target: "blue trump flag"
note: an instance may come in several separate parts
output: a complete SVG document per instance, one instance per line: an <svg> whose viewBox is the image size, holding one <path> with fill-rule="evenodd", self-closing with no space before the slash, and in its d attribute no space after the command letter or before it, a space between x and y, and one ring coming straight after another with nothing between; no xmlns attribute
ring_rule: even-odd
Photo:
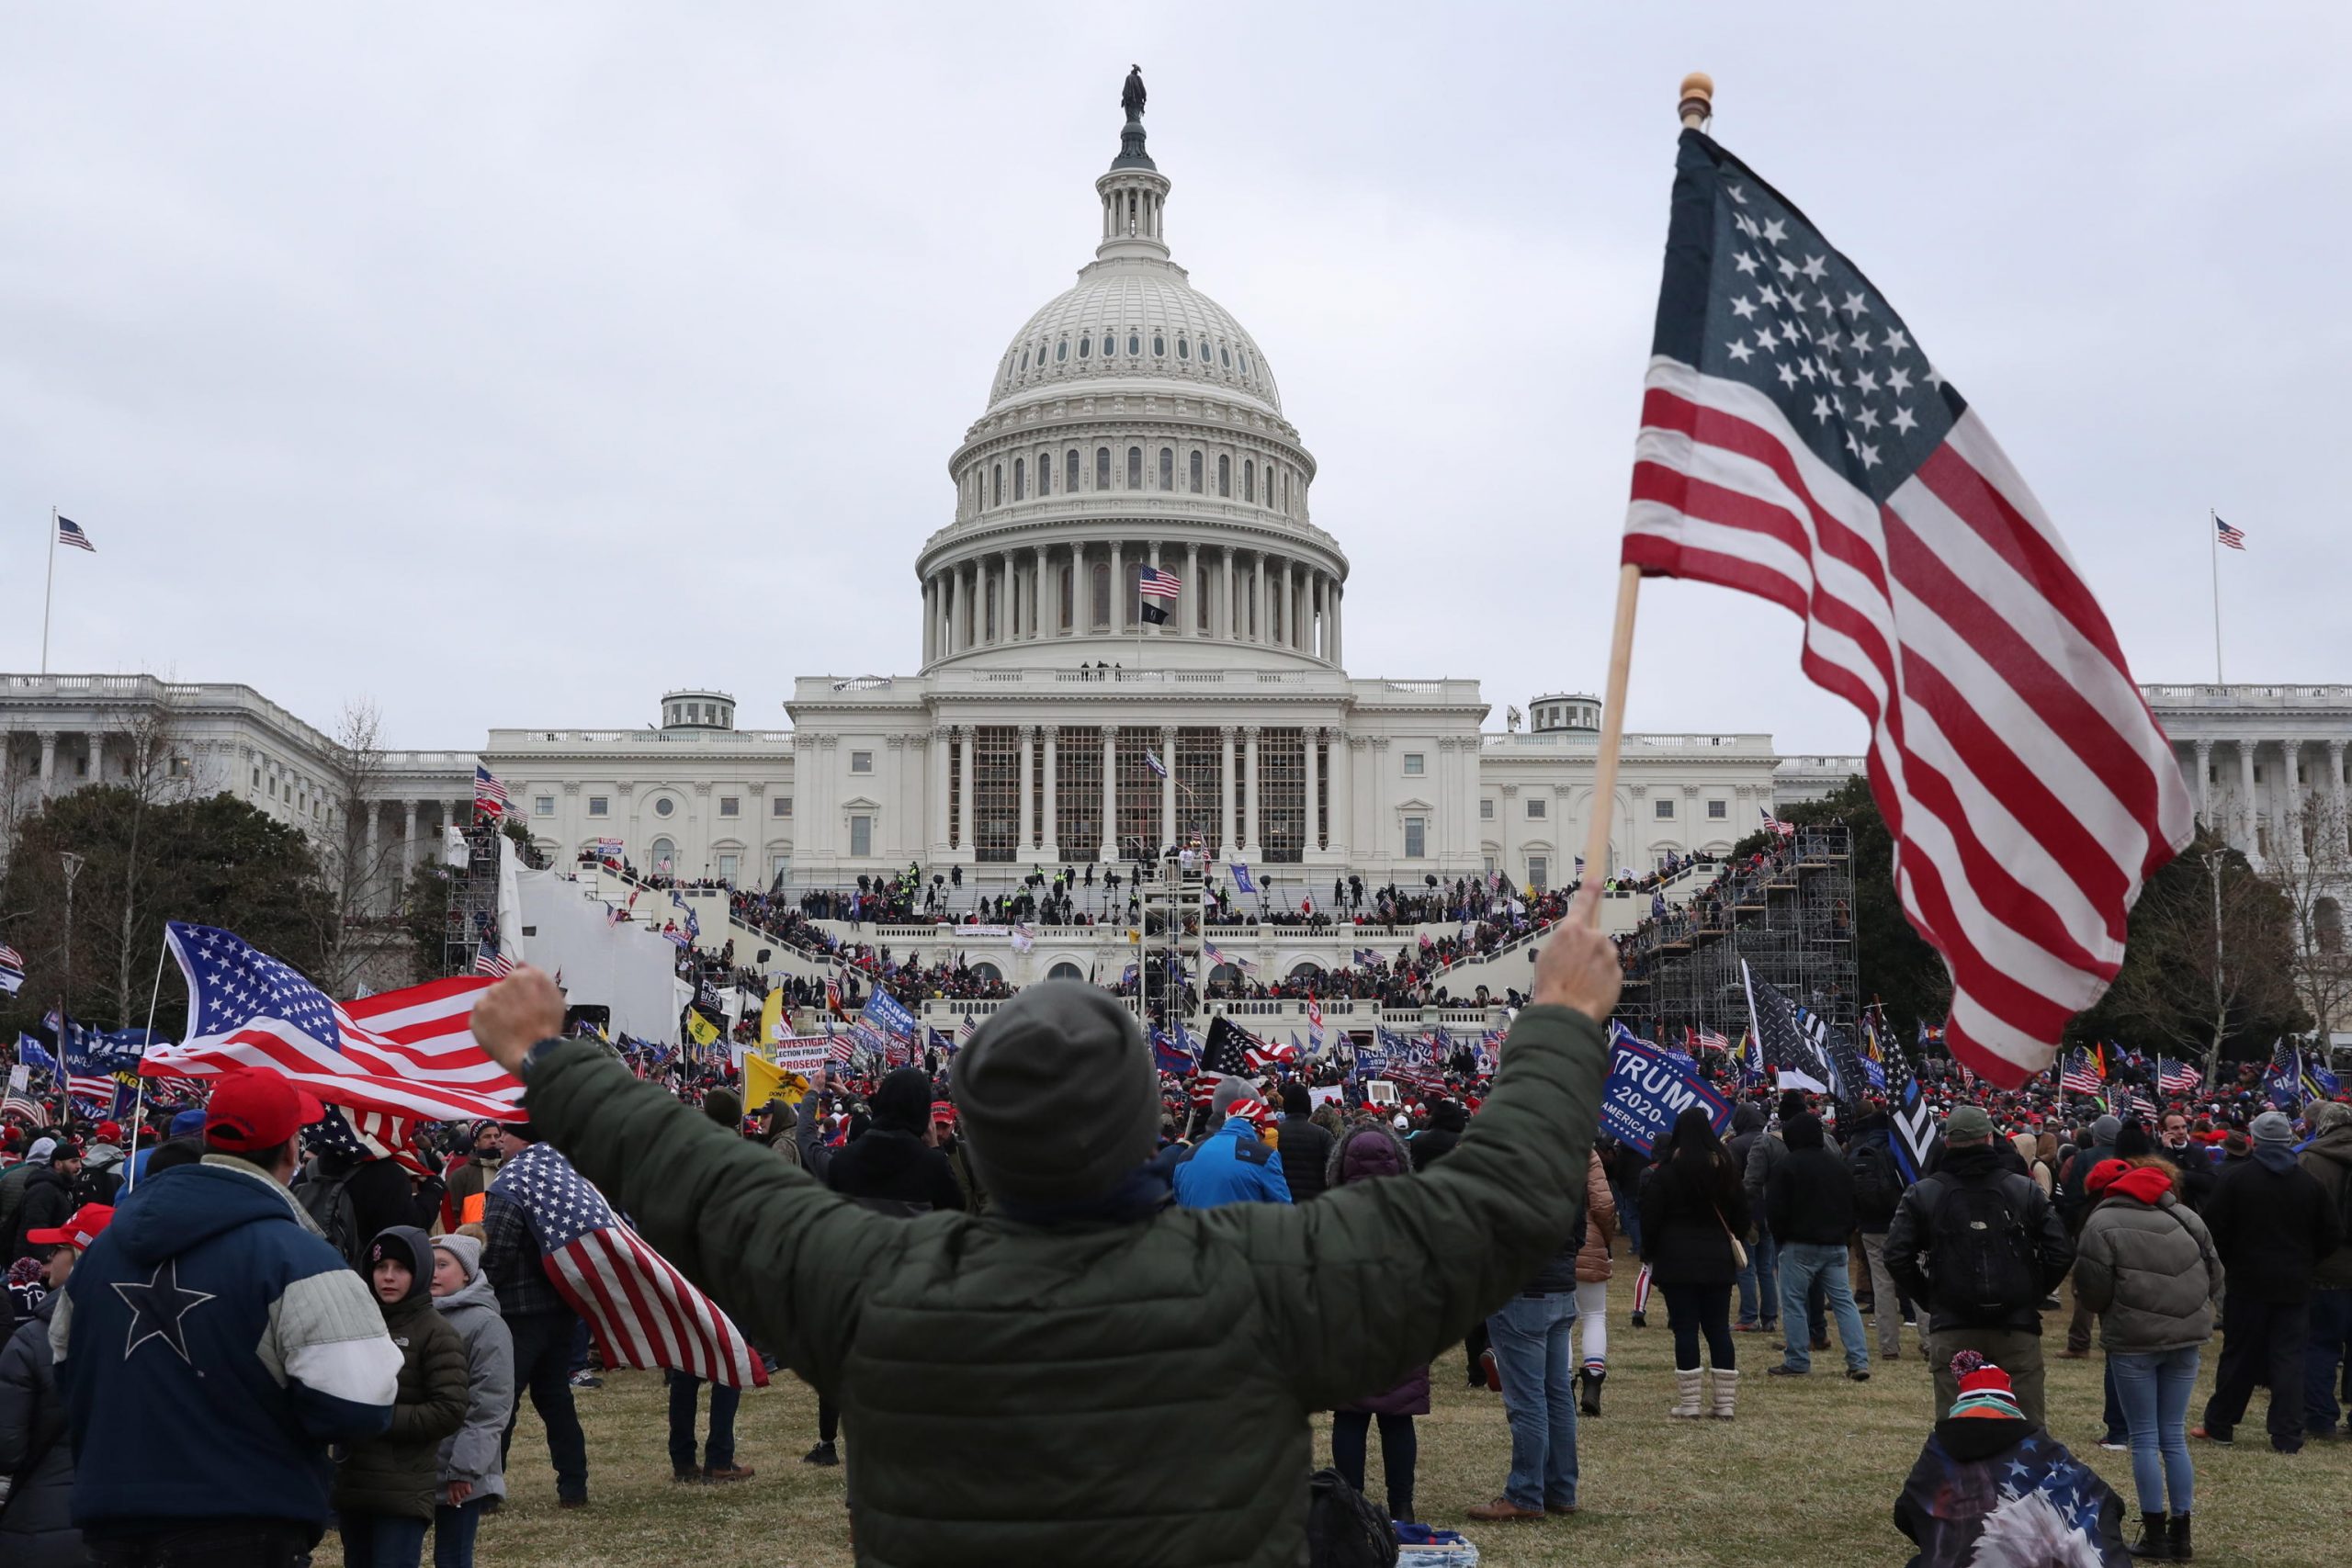
<svg viewBox="0 0 2352 1568"><path fill-rule="evenodd" d="M1668 1136L1681 1111L1695 1106L1703 1109L1718 1135L1729 1127L1733 1106L1719 1091L1703 1080L1687 1058L1679 1062L1662 1052L1628 1035L1614 1042L1610 1073L1604 1086L1600 1111L1602 1130L1648 1156Z"/></svg>

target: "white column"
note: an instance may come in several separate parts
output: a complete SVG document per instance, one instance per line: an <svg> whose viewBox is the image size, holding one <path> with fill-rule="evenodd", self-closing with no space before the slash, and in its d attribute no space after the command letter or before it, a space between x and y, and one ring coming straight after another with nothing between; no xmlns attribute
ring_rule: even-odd
<svg viewBox="0 0 2352 1568"><path fill-rule="evenodd" d="M944 856L952 825L948 813L949 787L949 750L953 732L944 726L934 728L931 732L929 750L930 799L924 819L931 824L931 843L925 859L935 862Z"/></svg>
<svg viewBox="0 0 2352 1568"><path fill-rule="evenodd" d="M1181 607L1179 630L1181 635L1189 637L1198 635L1198 607L1203 603L1198 546L1189 542L1186 546L1186 566L1183 590L1179 602Z"/></svg>
<svg viewBox="0 0 2352 1568"><path fill-rule="evenodd" d="M1033 799L1035 780L1033 773L1034 744L1036 732L1035 727L1023 725L1018 728L1019 760L1017 773L1018 786L1017 839L1019 859L1026 860L1033 852L1035 826Z"/></svg>
<svg viewBox="0 0 2352 1568"><path fill-rule="evenodd" d="M2219 830L2220 825L2213 820L2211 799L2211 784L2212 743L2211 739L2200 738L2193 741L2195 774L2194 792L2198 819L2210 830Z"/></svg>
<svg viewBox="0 0 2352 1568"><path fill-rule="evenodd" d="M379 860L380 805L374 801L368 801L364 804L366 812L364 860L357 881L359 902L362 908L373 908L377 890Z"/></svg>
<svg viewBox="0 0 2352 1568"><path fill-rule="evenodd" d="M1057 601L1047 594L1048 568L1046 547L1041 545L1032 548L1033 569L1032 618L1030 624L1029 641L1040 640L1045 635L1044 620L1048 613L1057 613Z"/></svg>
<svg viewBox="0 0 2352 1568"><path fill-rule="evenodd" d="M1261 798L1260 790L1259 741L1260 727L1252 725L1244 728L1246 760L1246 780L1243 797L1246 802L1245 834L1245 858L1254 861L1257 857L1257 849L1262 839L1262 824L1261 818Z"/></svg>
<svg viewBox="0 0 2352 1568"><path fill-rule="evenodd" d="M53 730L42 730L38 732L40 746L39 775L41 794L45 799L52 796L56 747L58 732Z"/></svg>
<svg viewBox="0 0 2352 1568"><path fill-rule="evenodd" d="M1349 739L1337 728L1329 731L1329 781L1327 787L1330 804L1328 846L1334 857L1345 863L1353 844L1353 773Z"/></svg>
<svg viewBox="0 0 2352 1568"><path fill-rule="evenodd" d="M1057 790L1057 726L1043 726L1044 755L1044 809L1043 830L1046 855L1050 860L1058 862L1062 856L1058 828Z"/></svg>
<svg viewBox="0 0 2352 1568"><path fill-rule="evenodd" d="M959 790L957 795L956 843L959 851L967 860L973 853L974 791L973 765L974 761L974 729L969 724L956 727L959 750Z"/></svg>
<svg viewBox="0 0 2352 1568"><path fill-rule="evenodd" d="M1279 608L1282 623L1279 638L1270 636L1268 640L1284 648L1295 647L1296 616L1293 604L1291 564L1286 557L1278 560L1272 587L1273 602Z"/></svg>
<svg viewBox="0 0 2352 1568"><path fill-rule="evenodd" d="M1235 770L1235 731L1232 726L1222 726L1219 730L1222 750L1220 779L1219 854L1230 858L1235 849L1237 784Z"/></svg>
<svg viewBox="0 0 2352 1568"><path fill-rule="evenodd" d="M1174 750L1177 732L1173 727L1163 727L1160 731L1160 760L1167 771L1162 782L1161 842L1156 845L1146 845L1147 850L1155 853L1168 846L1179 844Z"/></svg>
<svg viewBox="0 0 2352 1568"><path fill-rule="evenodd" d="M1321 849L1317 810L1318 786L1320 765L1318 755L1320 739L1324 732L1320 728L1309 726L1304 731L1306 779L1304 850L1309 857Z"/></svg>
<svg viewBox="0 0 2352 1568"><path fill-rule="evenodd" d="M402 880L403 887L418 863L418 855L424 836L426 802L419 800L409 803L409 816L408 829L402 855Z"/></svg>
<svg viewBox="0 0 2352 1568"><path fill-rule="evenodd" d="M1102 807L1099 860L1106 864L1114 863L1118 857L1115 820L1116 761L1115 756L1115 727L1105 725L1100 730L1102 748Z"/></svg>
<svg viewBox="0 0 2352 1568"><path fill-rule="evenodd" d="M1330 619L1330 661L1336 666L1342 664L1343 648L1341 637L1343 587L1336 575L1329 581L1327 592Z"/></svg>
<svg viewBox="0 0 2352 1568"><path fill-rule="evenodd" d="M2278 814L2283 840L2278 846L2281 863L2291 861L2302 854L2301 830L2303 812L2299 783L2300 742L2292 739L2283 739L2278 741L2282 767L2276 796L2281 804Z"/></svg>
<svg viewBox="0 0 2352 1568"><path fill-rule="evenodd" d="M1111 603L1110 628L1114 636L1125 632L1130 612L1125 603L1125 599L1133 596L1133 586L1127 585L1123 592L1123 554L1121 543L1114 539L1109 545Z"/></svg>
<svg viewBox="0 0 2352 1568"><path fill-rule="evenodd" d="M2326 741L2329 796L2329 819L2324 826L2324 830L2335 838L2325 848L2328 862L2333 863L2346 851L2348 840L2346 809L2345 756L2346 743L2339 739Z"/></svg>
<svg viewBox="0 0 2352 1568"><path fill-rule="evenodd" d="M2256 852L2256 823L2257 805L2255 775L2256 762L2256 741L2242 739L2238 743L2241 778L2240 807L2242 834L2241 850L2250 856Z"/></svg>

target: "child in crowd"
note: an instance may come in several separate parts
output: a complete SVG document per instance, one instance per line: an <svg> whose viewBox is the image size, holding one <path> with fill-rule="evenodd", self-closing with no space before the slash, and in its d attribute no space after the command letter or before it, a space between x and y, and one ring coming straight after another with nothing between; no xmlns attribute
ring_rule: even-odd
<svg viewBox="0 0 2352 1568"><path fill-rule="evenodd" d="M434 1517L435 1568L473 1568L475 1538L482 1513L505 1493L501 1441L514 1394L512 1336L500 1314L494 1291L480 1268L482 1244L478 1224L434 1239L431 1292L435 1307L463 1339L468 1365L468 1398L463 1424L442 1442L439 1452L439 1485Z"/></svg>
<svg viewBox="0 0 2352 1568"><path fill-rule="evenodd" d="M1948 1415L1935 1424L1894 1506L1895 1527L1918 1547L1905 1568L1968 1568L1995 1562L2008 1568L2128 1568L2131 1559L2120 1535L2122 1503L2099 1477L2018 1407L2008 1375L1974 1350L1962 1350L1950 1363L1961 1390Z"/></svg>
<svg viewBox="0 0 2352 1568"><path fill-rule="evenodd" d="M429 1290L434 1270L433 1247L422 1229L396 1225L378 1233L366 1253L367 1273L390 1337L403 1355L390 1425L383 1435L356 1443L338 1468L334 1496L347 1568L420 1568L425 1529L434 1520L441 1442L465 1424L469 1407L468 1355L459 1332L434 1310Z"/></svg>

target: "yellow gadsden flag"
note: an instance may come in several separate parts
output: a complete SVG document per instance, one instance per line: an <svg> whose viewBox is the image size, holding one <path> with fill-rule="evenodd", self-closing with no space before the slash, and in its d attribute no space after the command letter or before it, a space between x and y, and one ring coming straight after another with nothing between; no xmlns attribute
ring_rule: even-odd
<svg viewBox="0 0 2352 1568"><path fill-rule="evenodd" d="M773 1044L785 1037L785 1029L783 1020L783 996L780 987L769 991L763 1005L759 1038L762 1043Z"/></svg>
<svg viewBox="0 0 2352 1568"><path fill-rule="evenodd" d="M808 1092L809 1086L807 1078L800 1074L785 1070L756 1053L746 1053L743 1062L744 1104L747 1109L756 1111L772 1100L780 1100L788 1105L798 1106Z"/></svg>
<svg viewBox="0 0 2352 1568"><path fill-rule="evenodd" d="M707 1048L720 1038L720 1030L698 1010L689 1010L687 1013L687 1032L695 1044Z"/></svg>

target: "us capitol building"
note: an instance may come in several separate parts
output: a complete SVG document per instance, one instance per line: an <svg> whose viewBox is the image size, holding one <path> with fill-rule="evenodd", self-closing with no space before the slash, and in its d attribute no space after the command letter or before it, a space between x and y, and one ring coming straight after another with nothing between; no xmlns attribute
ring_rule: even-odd
<svg viewBox="0 0 2352 1568"><path fill-rule="evenodd" d="M1285 412L1269 355L1172 258L1167 224L1171 183L1148 153L1139 111L1131 109L1111 167L1093 182L1097 245L1074 283L1029 317L989 369L987 403L949 457L953 515L915 549L923 662L916 674L803 677L787 703L788 730L743 729L721 690L662 694L657 728L496 728L477 750L390 753L370 779L368 834L413 863L469 811L477 757L503 780L535 840L560 861L601 840L618 840L639 869L746 884L829 887L916 864L989 887L1041 866L1122 859L1197 839L1215 859L1243 861L1290 906L1351 873L1373 884L1498 871L1534 887L1567 879L1592 813L1608 816L1613 864L1647 866L1670 852L1727 850L1777 804L1824 794L1860 769L1860 757L1781 757L1769 734L1631 734L1613 797L1592 796L1598 702L1568 690L1532 697L1526 725L1484 728L1491 706L1471 679L1351 677L1343 663L1351 593L1348 555L1312 511L1317 462ZM1 785L19 799L119 775L137 715L168 710L175 776L310 825L334 815L335 746L329 737L243 684L168 683L142 675L0 676ZM2260 757L2342 787L2352 692L2339 686L2149 688L2205 803L2254 849L2286 806L2263 795Z"/></svg>

